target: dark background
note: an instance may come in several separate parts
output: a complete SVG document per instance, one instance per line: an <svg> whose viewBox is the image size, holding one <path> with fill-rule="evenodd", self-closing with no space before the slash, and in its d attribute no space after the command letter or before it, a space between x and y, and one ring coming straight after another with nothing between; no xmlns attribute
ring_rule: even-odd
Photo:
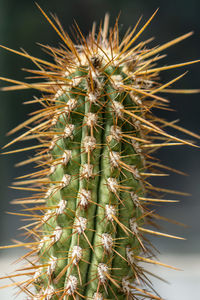
<svg viewBox="0 0 200 300"><path fill-rule="evenodd" d="M38 1L39 5L48 13L53 12L58 16L66 31L70 32L70 27L75 19L78 23L82 31L86 35L90 29L94 20L98 22L103 18L106 12L110 13L112 26L119 12L121 12L119 27L121 37L129 26L133 27L140 16L143 15L143 22L149 18L156 9L160 8L155 18L140 39L145 39L153 36L157 39L151 43L152 47L170 40L194 29L195 35L166 51L169 55L163 60L162 64L172 64L200 58L200 23L199 19L200 1L192 0L188 1L178 0L171 1L139 0L101 0L76 0L70 1L58 0ZM165 216L176 219L190 225L187 229L164 224L169 233L182 235L188 238L187 242L156 238L155 243L168 254L173 251L181 253L199 252L199 224L200 206L199 202L200 190L200 149L182 146L181 147L167 148L159 151L157 155L164 163L188 173L190 176L184 177L172 174L169 178L164 177L157 182L158 185L191 193L192 197L180 197L182 203L176 204L166 204L158 210ZM51 60L35 42L57 46L61 41L54 31L41 14L32 0L0 0L0 44L18 50L22 47L34 56ZM0 244L9 244L12 237L16 238L19 233L16 229L22 225L18 216L12 216L5 213L7 211L16 211L20 209L8 203L13 199L22 197L23 193L7 188L16 177L29 172L32 166L14 168L14 164L31 154L31 152L6 156L0 155L0 183L1 187L0 232ZM22 101L32 99L33 95L38 95L36 91L0 92L0 139L1 147L14 137L6 137L6 133L21 122L27 119L27 114L35 109L33 105L22 105ZM161 116L165 117L169 120L180 118L180 125L196 133L200 133L199 115L200 111L200 94L195 95L169 95L172 108L178 111L169 113L157 112ZM28 74L20 69L25 68L33 68L33 64L26 59L0 49L0 75L13 79L22 80ZM187 70L190 72L180 81L176 84L176 88L200 88L200 63L184 68L163 72L161 78L164 83ZM185 137L182 133L178 133L179 137ZM0 82L2 87L8 84ZM10 146L9 150L15 148Z"/></svg>

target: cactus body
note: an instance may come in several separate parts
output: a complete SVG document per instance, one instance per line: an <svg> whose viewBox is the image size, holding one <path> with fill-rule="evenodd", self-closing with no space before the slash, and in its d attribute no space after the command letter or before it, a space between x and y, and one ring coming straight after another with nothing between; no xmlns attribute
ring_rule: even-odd
<svg viewBox="0 0 200 300"><path fill-rule="evenodd" d="M191 144L164 132L162 126L174 126L152 115L152 108L166 108L168 102L158 92L166 91L167 87L182 76L162 85L157 82L159 72L171 67L155 68L155 61L160 58L157 53L189 36L189 34L176 39L172 42L151 50L146 49L147 42L134 43L151 20L154 14L135 36L136 27L132 32L128 32L119 44L117 22L108 34L108 16L105 17L104 27L100 29L96 37L94 28L86 41L77 27L77 37L80 41L80 46L75 45L66 34L55 27L68 49L63 48L59 49L47 48L55 56L55 64L36 59L26 54L20 53L41 65L40 71L30 71L46 77L47 83L39 84L32 85L46 94L40 99L34 100L43 106L24 126L35 122L35 126L17 139L38 138L41 147L33 158L20 163L22 165L35 161L41 170L31 174L28 180L23 180L20 184L31 184L30 189L36 191L35 195L17 202L26 205L21 214L30 217L32 225L25 228L35 241L24 245L31 250L26 256L31 263L26 273L30 278L20 283L21 288L27 295L29 299L121 299L162 299L151 291L144 269L140 265L140 261L149 263L160 264L152 258L153 248L144 234L147 233L176 238L176 237L145 228L149 224L154 226L153 217L159 218L147 204L153 202L163 202L156 193L161 191L148 182L148 177L164 175L156 167L167 168L152 158L152 152L159 147L177 144ZM28 208L28 204L34 204L33 208ZM153 190L153 195L146 195Z"/></svg>
<svg viewBox="0 0 200 300"><path fill-rule="evenodd" d="M66 295L76 294L77 287L79 293L93 299L94 295L101 295L105 297L108 292L106 288L110 275L116 283L109 292L110 299L118 293L119 283L126 277L135 278L130 265L136 255L141 252L141 246L137 238L137 218L143 219L141 208L138 204L138 196L143 194L143 186L140 171L144 169L141 154L136 152L135 146L141 152L140 144L136 141L141 135L139 130L130 117L126 122L124 109L132 111L134 106L140 115L141 109L125 91L120 89L119 83L132 86L133 80L126 80L127 74L123 72L123 64L119 67L111 65L105 67L108 62L97 49L96 57L90 57L91 65L86 61L85 52L78 54L86 63L80 62L80 67L76 68L75 61L72 69L66 76L66 83L58 90L54 100L55 104L50 128L53 132L53 145L51 140L49 151L51 168L50 196L48 188L46 200L48 208L43 227L43 238L50 237L40 247L41 260L44 265L50 265L53 258L53 268L51 278L53 289L58 290L64 286ZM49 271L46 275L46 267L40 270L45 273L37 278L39 285L49 286ZM118 253L118 257L114 256L114 250ZM129 138L130 133L133 140ZM87 285L88 280L92 282ZM109 50L106 46L105 51Z"/></svg>

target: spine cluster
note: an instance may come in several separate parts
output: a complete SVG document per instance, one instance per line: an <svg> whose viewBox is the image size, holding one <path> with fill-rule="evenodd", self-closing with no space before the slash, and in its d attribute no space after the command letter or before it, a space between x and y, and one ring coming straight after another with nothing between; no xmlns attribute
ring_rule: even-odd
<svg viewBox="0 0 200 300"><path fill-rule="evenodd" d="M43 106L27 121L11 132L34 124L32 128L10 143L35 138L39 141L38 146L29 147L37 149L34 157L19 163L19 165L35 162L38 168L35 172L23 176L21 181L13 184L29 186L28 190L34 191L34 195L14 202L23 205L21 216L30 217L30 225L23 226L29 236L33 237L34 241L23 243L30 251L24 256L26 263L21 271L21 275L27 275L29 279L16 283L21 290L26 293L28 299L75 299L91 299L95 300L114 299L161 299L154 291L140 262L145 262L171 267L155 260L153 247L145 234L152 234L181 239L172 235L162 233L148 228L156 225L154 219L163 218L155 213L150 206L155 202L170 202L170 200L160 199L159 192L172 192L153 186L148 179L152 176L165 176L161 170L174 170L163 165L153 157L153 152L163 146L192 144L167 134L161 127L171 126L183 131L180 127L154 116L153 108L167 109L169 101L156 93L166 92L168 87L183 75L163 84L158 83L158 72L175 66L155 67L156 61L163 57L157 53L191 35L187 34L156 48L147 49L147 44L150 40L136 44L137 39L151 21L154 14L136 34L138 24L119 41L117 22L109 31L107 14L103 25L96 34L94 25L89 37L85 39L77 25L77 38L79 45L75 44L63 30L58 22L55 26L47 15L42 11L64 42L64 46L59 49L45 47L55 57L55 63L46 62L23 53L20 54L33 60L40 69L31 72L46 79L45 83L32 84L31 86L42 91L43 97L30 102L38 102ZM190 63L175 65L181 67ZM17 83L23 88L26 84Z"/></svg>

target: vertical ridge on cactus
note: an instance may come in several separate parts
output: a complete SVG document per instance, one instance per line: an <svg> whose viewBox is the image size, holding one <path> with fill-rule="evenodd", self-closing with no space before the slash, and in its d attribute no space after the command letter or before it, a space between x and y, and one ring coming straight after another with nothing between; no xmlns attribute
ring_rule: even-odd
<svg viewBox="0 0 200 300"><path fill-rule="evenodd" d="M171 127L184 132L196 138L200 136L180 127L173 122L168 122L154 115L153 108L168 109L169 101L159 93L176 92L187 93L187 90L174 90L169 87L186 73L179 76L167 83L161 84L159 80L159 73L164 70L180 67L198 62L194 61L161 67L156 67L157 61L163 57L160 52L188 37L193 33L186 34L156 48L148 49L147 45L151 40L135 43L138 38L149 24L157 11L152 16L137 33L138 24L119 41L118 18L113 28L109 28L109 16L105 16L104 25L96 32L95 24L86 40L76 24L76 43L65 33L57 19L55 25L44 12L39 8L61 38L64 43L59 49L43 46L54 58L54 64L34 57L24 52L20 52L2 47L32 60L38 70L27 70L45 81L37 83L27 83L1 78L16 85L3 90L34 88L41 91L42 97L28 102L41 104L41 109L33 113L30 119L13 129L10 134L25 128L29 129L8 144L5 148L16 142L37 139L38 145L7 152L14 153L27 150L36 149L35 156L17 164L22 166L34 162L38 168L33 172L21 177L19 181L14 183L13 188L33 191L34 195L12 202L24 205L20 215L30 219L30 224L23 227L28 237L32 236L33 241L7 246L1 248L23 246L30 251L23 257L25 265L14 274L6 277L15 279L20 275L28 275L27 279L10 284L17 287L30 299L93 299L97 300L110 299L162 299L154 290L148 278L148 274L139 262L157 264L171 268L173 267L155 260L154 249L145 234L151 234L180 239L182 238L157 231L157 225L153 219L163 219L150 208L153 202L175 202L171 200L163 199L158 195L163 192L178 194L183 193L153 186L148 180L151 176L165 176L162 170L181 172L161 164L151 155L162 146L185 145L195 146L192 142L175 137L167 133L163 128ZM192 93L200 90L188 90ZM147 227L156 227L155 231Z"/></svg>

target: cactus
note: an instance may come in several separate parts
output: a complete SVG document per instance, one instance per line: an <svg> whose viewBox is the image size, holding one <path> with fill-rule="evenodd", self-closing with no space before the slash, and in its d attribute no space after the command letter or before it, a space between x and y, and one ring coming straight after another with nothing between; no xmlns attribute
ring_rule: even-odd
<svg viewBox="0 0 200 300"><path fill-rule="evenodd" d="M22 166L28 163L36 162L38 169L22 177L20 181L13 184L18 188L34 191L34 195L13 202L23 205L21 215L30 219L30 225L23 226L28 237L32 236L33 240L7 247L23 246L30 251L24 255L25 264L19 272L7 277L14 278L20 274L28 276L27 280L14 283L30 299L142 299L161 299L154 291L148 279L148 272L141 266L141 262L156 264L171 268L173 267L157 261L154 256L154 249L145 234L151 234L182 239L150 228L157 225L153 219L163 219L150 208L154 202L174 202L160 198L159 193L173 191L155 187L147 180L153 176L164 176L161 170L179 171L167 167L158 162L151 154L162 146L184 145L194 145L190 142L170 135L162 129L168 126L187 133L198 139L198 136L185 130L174 123L156 117L152 111L154 108L167 109L169 102L158 93L173 92L169 87L185 74L179 76L167 83L161 84L158 80L158 76L161 71L191 64L198 61L160 67L156 67L156 63L161 57L160 52L190 36L191 32L156 48L147 49L149 40L136 44L136 41L153 18L156 13L136 33L139 22L119 43L118 26L118 18L113 28L109 29L109 16L105 16L104 24L97 33L94 25L87 39L84 38L77 24L76 27L76 45L63 30L58 20L54 24L41 8L39 8L61 38L64 46L58 49L44 46L54 57L54 63L38 59L24 52L19 52L3 47L32 60L39 69L29 71L46 80L42 83L28 84L10 80L18 84L18 88L35 88L43 93L41 98L29 102L41 103L41 108L32 115L30 119L11 131L12 134L22 128L29 128L26 132L10 142L6 147L18 141L36 138L39 142L36 146L6 153L37 149L34 156L18 164Z"/></svg>

